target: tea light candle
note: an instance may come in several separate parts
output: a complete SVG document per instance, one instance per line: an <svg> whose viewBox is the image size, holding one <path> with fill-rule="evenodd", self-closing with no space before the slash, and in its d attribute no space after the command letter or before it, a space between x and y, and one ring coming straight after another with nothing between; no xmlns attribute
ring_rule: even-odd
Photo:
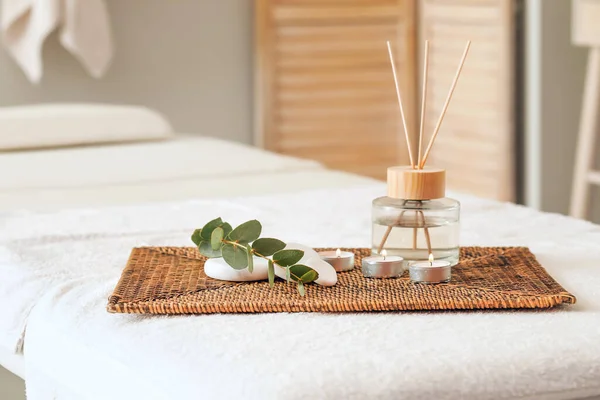
<svg viewBox="0 0 600 400"><path fill-rule="evenodd" d="M339 248L335 251L323 251L319 252L320 257L325 261L334 267L337 272L349 271L353 269L355 261L354 253L350 252L342 251Z"/></svg>
<svg viewBox="0 0 600 400"><path fill-rule="evenodd" d="M397 256L388 256L386 250L382 250L380 255L366 257L362 259L362 272L365 277L376 278L387 278L400 277L404 272L404 258Z"/></svg>
<svg viewBox="0 0 600 400"><path fill-rule="evenodd" d="M410 278L412 282L425 283L441 283L448 282L451 278L451 266L449 261L435 261L432 253L429 256L429 261L423 262L418 262L411 265L410 264L409 271Z"/></svg>

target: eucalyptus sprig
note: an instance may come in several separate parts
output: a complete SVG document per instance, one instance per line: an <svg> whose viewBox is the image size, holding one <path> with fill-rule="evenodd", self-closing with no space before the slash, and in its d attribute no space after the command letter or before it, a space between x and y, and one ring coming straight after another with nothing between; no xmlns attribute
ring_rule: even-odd
<svg viewBox="0 0 600 400"><path fill-rule="evenodd" d="M222 257L228 265L237 270L248 269L249 273L253 271L253 255L268 260L268 278L270 286L274 286L275 275L274 266L278 265L286 270L286 281L296 281L299 294L304 296L305 292L304 284L315 281L318 277L318 272L308 266L298 263L304 255L304 251L293 249L283 249L287 246L283 241L273 238L259 238L263 228L258 220L250 220L233 229L229 223L225 222L220 217L208 222L203 228L194 230L191 238L198 248L201 254L210 258Z"/></svg>

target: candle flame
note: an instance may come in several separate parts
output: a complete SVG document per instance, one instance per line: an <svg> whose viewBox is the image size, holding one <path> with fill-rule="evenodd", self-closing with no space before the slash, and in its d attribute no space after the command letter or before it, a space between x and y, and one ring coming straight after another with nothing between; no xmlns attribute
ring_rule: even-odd
<svg viewBox="0 0 600 400"><path fill-rule="evenodd" d="M341 257L341 250L338 248L336 251L336 257L339 257L337 258Z"/></svg>
<svg viewBox="0 0 600 400"><path fill-rule="evenodd" d="M381 254L384 260L385 260L387 255L387 251L385 249L383 250L382 250Z"/></svg>
<svg viewBox="0 0 600 400"><path fill-rule="evenodd" d="M432 253L430 253L428 259L430 263L430 266L432 266L434 259L434 257Z"/></svg>

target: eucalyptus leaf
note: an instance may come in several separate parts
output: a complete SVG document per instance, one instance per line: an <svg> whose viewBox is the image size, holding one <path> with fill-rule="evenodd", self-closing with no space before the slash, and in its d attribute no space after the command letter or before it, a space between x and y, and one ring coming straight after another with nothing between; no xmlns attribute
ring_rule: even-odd
<svg viewBox="0 0 600 400"><path fill-rule="evenodd" d="M211 243L206 241L202 241L199 246L199 250L201 254L207 257L212 258L220 257L222 256L221 249L213 250Z"/></svg>
<svg viewBox="0 0 600 400"><path fill-rule="evenodd" d="M304 285L302 281L298 281L297 289L300 295L303 296L305 295L305 290Z"/></svg>
<svg viewBox="0 0 600 400"><path fill-rule="evenodd" d="M252 247L255 252L263 256L270 256L279 251L285 248L286 244L282 241L277 239L271 238L259 238L252 243Z"/></svg>
<svg viewBox="0 0 600 400"><path fill-rule="evenodd" d="M247 256L248 262L248 270L251 274L253 271L254 266L253 261L253 256L250 245L246 245Z"/></svg>
<svg viewBox="0 0 600 400"><path fill-rule="evenodd" d="M295 264L303 257L305 251L293 249L286 249L284 250L280 250L273 254L273 261L277 264L283 267L291 266Z"/></svg>
<svg viewBox="0 0 600 400"><path fill-rule="evenodd" d="M262 226L259 221L255 220L250 220L240 225L234 229L229 233L228 238L233 241L242 242L246 243L254 241L259 238L262 230Z"/></svg>
<svg viewBox="0 0 600 400"><path fill-rule="evenodd" d="M305 273L305 274L301 276L301 281L305 283L309 283L315 281L319 276L318 272L316 270L312 270Z"/></svg>
<svg viewBox="0 0 600 400"><path fill-rule="evenodd" d="M225 222L221 225L221 227L224 231L224 237L227 237L233 229L231 225L229 223Z"/></svg>
<svg viewBox="0 0 600 400"><path fill-rule="evenodd" d="M221 249L222 255L225 261L234 269L239 270L246 268L248 265L248 258L246 248L230 244L225 244Z"/></svg>
<svg viewBox="0 0 600 400"><path fill-rule="evenodd" d="M274 265L272 261L272 260L269 259L268 262L268 279L270 287L274 287L275 274L274 269Z"/></svg>
<svg viewBox="0 0 600 400"><path fill-rule="evenodd" d="M201 235L202 239L209 241L211 240L211 236L214 229L222 225L223 223L222 219L219 217L207 223L201 230Z"/></svg>
<svg viewBox="0 0 600 400"><path fill-rule="evenodd" d="M224 237L224 231L222 227L218 227L213 230L211 237L211 246L213 250L219 250L221 246L223 237Z"/></svg>
<svg viewBox="0 0 600 400"><path fill-rule="evenodd" d="M318 273L313 269L305 265L299 264L289 267L292 280L299 282L308 283L312 282L318 278Z"/></svg>
<svg viewBox="0 0 600 400"><path fill-rule="evenodd" d="M191 239L196 246L199 246L201 241L202 241L201 234L201 229L196 229L193 233L191 237Z"/></svg>

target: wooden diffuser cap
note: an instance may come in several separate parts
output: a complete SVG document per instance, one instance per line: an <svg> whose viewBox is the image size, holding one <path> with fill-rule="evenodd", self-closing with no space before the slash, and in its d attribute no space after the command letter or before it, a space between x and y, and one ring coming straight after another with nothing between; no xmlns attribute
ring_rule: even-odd
<svg viewBox="0 0 600 400"><path fill-rule="evenodd" d="M414 200L425 200L445 198L445 170L431 167L425 167L422 169L414 169L410 166L397 166L393 167L389 167L387 171L387 181L388 197L401 199Z"/></svg>

